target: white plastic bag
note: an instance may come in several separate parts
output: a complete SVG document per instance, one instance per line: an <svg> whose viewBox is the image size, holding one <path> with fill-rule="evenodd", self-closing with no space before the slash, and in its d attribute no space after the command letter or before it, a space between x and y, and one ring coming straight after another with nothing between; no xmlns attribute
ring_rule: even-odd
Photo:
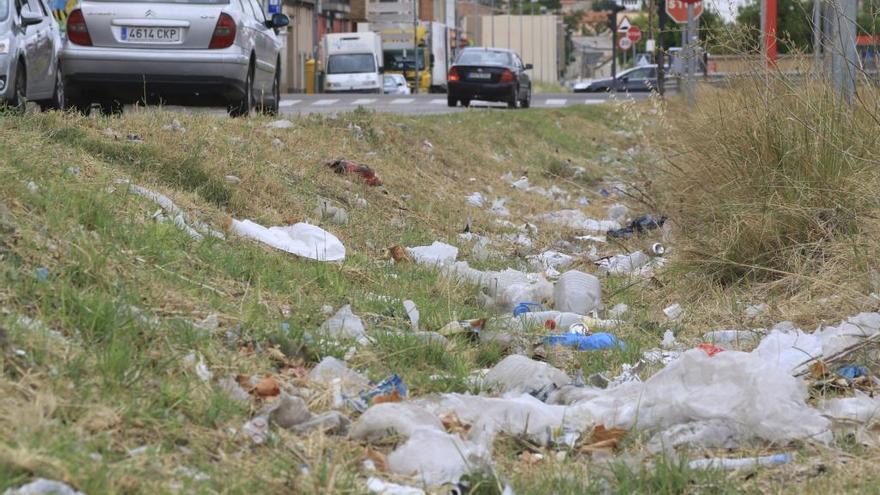
<svg viewBox="0 0 880 495"><path fill-rule="evenodd" d="M267 228L249 220L240 221L232 219L231 229L236 234L256 240L277 249L306 258L322 261L342 261L345 257L345 247L334 235L316 226L304 223L298 223L291 226Z"/></svg>

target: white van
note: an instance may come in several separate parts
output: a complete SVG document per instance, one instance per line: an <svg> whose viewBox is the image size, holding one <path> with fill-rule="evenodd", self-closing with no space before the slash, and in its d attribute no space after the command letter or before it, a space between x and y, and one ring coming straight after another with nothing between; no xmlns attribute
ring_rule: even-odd
<svg viewBox="0 0 880 495"><path fill-rule="evenodd" d="M383 87L383 60L381 40L380 36L374 32L356 32L352 33L331 33L324 36L322 48L324 76L324 92L383 93Z"/></svg>

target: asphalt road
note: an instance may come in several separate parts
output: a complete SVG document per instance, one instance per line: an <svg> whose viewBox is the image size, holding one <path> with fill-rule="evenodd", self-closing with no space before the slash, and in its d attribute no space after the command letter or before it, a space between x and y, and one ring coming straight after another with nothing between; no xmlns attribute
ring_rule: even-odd
<svg viewBox="0 0 880 495"><path fill-rule="evenodd" d="M404 114L433 114L457 112L469 110L460 106L456 108L448 108L445 94L407 95L324 94L287 94L282 96L281 114L337 113L351 111L359 107L377 111ZM560 94L533 94L532 108L558 108L579 105L604 103L612 97L607 94L564 93ZM471 103L471 108L491 108L506 109L506 103L491 103L475 101ZM639 100L647 98L647 93L627 95L622 93L613 97L618 99L629 98Z"/></svg>

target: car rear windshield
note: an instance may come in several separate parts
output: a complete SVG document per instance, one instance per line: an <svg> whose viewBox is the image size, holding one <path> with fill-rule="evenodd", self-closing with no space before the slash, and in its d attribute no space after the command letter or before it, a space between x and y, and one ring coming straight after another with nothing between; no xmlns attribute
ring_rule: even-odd
<svg viewBox="0 0 880 495"><path fill-rule="evenodd" d="M506 52L485 50L465 50L456 63L460 65L487 66L510 66L512 61L510 54Z"/></svg>
<svg viewBox="0 0 880 495"><path fill-rule="evenodd" d="M7 0L0 0L0 21L6 20L8 16L9 12L9 1Z"/></svg>
<svg viewBox="0 0 880 495"><path fill-rule="evenodd" d="M367 73L375 72L376 68L374 62L374 58L372 54L338 54L336 55L330 55L328 61L327 74L334 74Z"/></svg>
<svg viewBox="0 0 880 495"><path fill-rule="evenodd" d="M230 0L163 0L159 1L155 0L89 0L95 2L122 3L138 3L142 4L147 3L180 4L189 4L212 5L225 5L230 3Z"/></svg>

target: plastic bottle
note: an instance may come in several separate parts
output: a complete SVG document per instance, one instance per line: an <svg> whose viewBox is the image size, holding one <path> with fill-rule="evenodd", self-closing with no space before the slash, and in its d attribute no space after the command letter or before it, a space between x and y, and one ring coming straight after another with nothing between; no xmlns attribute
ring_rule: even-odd
<svg viewBox="0 0 880 495"><path fill-rule="evenodd" d="M563 312L570 312L585 315L591 311L599 309L601 305L601 285L599 279L592 275L574 270L568 270L560 276L554 288L554 297L556 309Z"/></svg>

